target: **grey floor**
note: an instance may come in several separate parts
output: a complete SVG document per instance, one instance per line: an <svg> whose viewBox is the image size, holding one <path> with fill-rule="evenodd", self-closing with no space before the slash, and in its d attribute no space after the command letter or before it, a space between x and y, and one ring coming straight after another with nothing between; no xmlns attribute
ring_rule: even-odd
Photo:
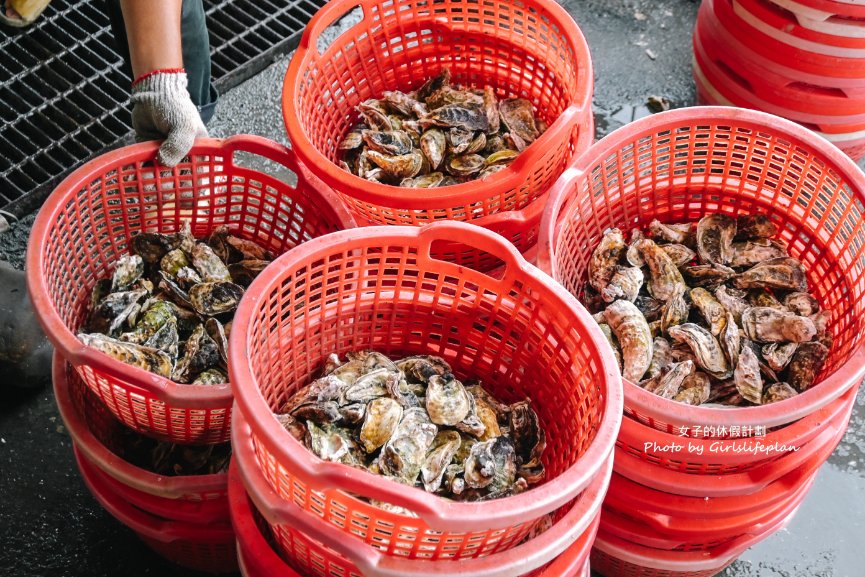
<svg viewBox="0 0 865 577"><path fill-rule="evenodd" d="M194 575L163 562L96 505L82 484L72 462L70 442L57 413L50 390L11 390L0 385L0 544L0 575L30 577L56 576L119 577ZM645 105L648 95L666 96L676 107L693 105L694 93L690 72L691 53L690 38L698 4L695 0L570 0L563 3L581 26L591 47L596 76L594 103L599 137L648 112ZM865 542L865 394L860 394L849 432L829 462L821 469L816 483L790 526L754 547L722 575L728 577L865 577L862 559ZM210 127L211 136L225 136L244 132L260 134L285 143L278 98L288 59L281 59L261 74L223 96L217 114ZM0 259L20 265L27 236L27 221L0 235Z"/></svg>

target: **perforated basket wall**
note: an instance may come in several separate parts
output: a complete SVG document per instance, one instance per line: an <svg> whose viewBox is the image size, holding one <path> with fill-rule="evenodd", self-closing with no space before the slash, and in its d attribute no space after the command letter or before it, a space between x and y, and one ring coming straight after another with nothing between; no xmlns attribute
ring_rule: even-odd
<svg viewBox="0 0 865 577"><path fill-rule="evenodd" d="M283 112L288 133L298 155L314 173L340 193L352 212L364 223L419 225L440 219L472 221L498 213L523 209L546 192L580 145L592 138L591 98L593 82L590 58L585 40L570 16L558 4L541 0L460 0L442 3L419 0L335 0L327 4L311 22L290 65L283 89ZM476 87L493 86L499 97L518 96L529 99L550 128L507 169L482 181L416 192L363 180L337 167L339 142L358 118L355 106L368 98L380 98L385 90L413 90L446 67L451 70L453 81ZM317 37L330 24L357 5L363 10L363 20L339 37L322 55L317 51ZM533 243L526 230L510 230L508 237L523 251Z"/></svg>
<svg viewBox="0 0 865 577"><path fill-rule="evenodd" d="M420 229L405 227L376 227L335 234L312 242L287 255L260 276L250 290L260 290L257 301L244 301L236 317L230 349L245 356L233 369L237 399L252 429L257 461L268 482L280 496L388 554L412 558L457 559L491 554L517 545L545 511L535 511L512 525L468 532L458 529L434 531L419 517L389 512L298 472L297 466L327 467L278 426L271 413L280 411L288 400L321 373L323 360L330 354L371 348L395 358L413 354L436 354L447 359L459 379L478 378L492 394L506 403L529 397L546 433L547 446L543 456L548 490L574 497L581 486L568 482L600 467L607 435L618 428L617 417L603 407L617 396L614 370L587 314L565 305L560 290L545 275L505 254L504 240L480 228L458 223L441 223ZM433 245L455 237L507 260L501 280L429 256ZM382 478L367 474L358 480L366 497L381 499ZM484 511L504 512L505 500L479 502L474 521L485 519ZM431 506L443 507L436 498L426 494ZM531 491L513 498L531 500Z"/></svg>
<svg viewBox="0 0 865 577"><path fill-rule="evenodd" d="M778 239L788 245L790 254L801 260L808 275L810 289L825 310L832 312L828 327L835 341L817 384L803 394L782 402L730 411L681 405L655 396L626 381L625 415L670 434L679 434L682 427L702 426L761 425L769 429L792 422L824 407L862 381L862 367L865 297L865 178L853 162L825 140L788 121L770 115L742 109L697 107L659 114L624 127L593 146L555 186L542 230L541 260L549 262L554 278L579 297L583 294L589 259L606 229L618 226L625 234L656 219L665 222L697 221L710 211L736 215L763 213L779 226Z"/></svg>
<svg viewBox="0 0 865 577"><path fill-rule="evenodd" d="M129 239L137 232L174 232L188 220L197 239L205 236L220 225L227 225L234 234L251 240L279 254L307 240L350 225L351 221L330 191L304 172L285 148L259 137L242 137L226 140L199 140L188 158L173 168L155 167L156 142L119 149L100 157L77 170L54 191L37 218L30 239L27 267L28 284L36 313L53 345L77 370L87 385L120 421L139 433L174 442L186 444L225 442L229 438L231 391L227 384L200 388L177 384L83 347L75 335L88 316L91 291L98 279L111 277L116 259L128 253ZM280 163L295 180L293 185L238 162L235 152L247 152Z"/></svg>

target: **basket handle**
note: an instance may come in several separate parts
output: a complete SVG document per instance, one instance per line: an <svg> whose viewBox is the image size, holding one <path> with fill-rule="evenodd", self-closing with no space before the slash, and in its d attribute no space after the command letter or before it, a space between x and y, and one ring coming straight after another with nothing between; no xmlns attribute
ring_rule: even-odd
<svg viewBox="0 0 865 577"><path fill-rule="evenodd" d="M504 271L500 279L491 276L487 273L480 271L496 283L508 285L517 272L524 269L526 262L514 246L498 234L481 227L469 223L457 221L441 221L422 226L418 233L419 247L419 253L431 260L445 262L431 255L432 244L437 241L456 242L490 254L496 257L504 263ZM462 265L466 268L474 268Z"/></svg>
<svg viewBox="0 0 865 577"><path fill-rule="evenodd" d="M266 482L254 458L249 435L241 441L236 434L232 442L236 448L233 455L245 488L258 511L273 525L284 524L331 549L351 562L367 577L434 576L442 571L440 562L411 560L385 554L355 537L347 536L343 531L303 510L292 502L280 498ZM454 567L455 572L473 577L508 577L513 574L512 563L519 562L521 572L526 573L546 563L566 550L587 528L598 513L612 470L612 458L597 475L603 476L604 481L600 491L590 489L581 497L594 500L590 511L585 512L574 506L551 528L529 542L504 552L481 558L460 560L459 567Z"/></svg>
<svg viewBox="0 0 865 577"><path fill-rule="evenodd" d="M337 0L332 0L324 4L311 18L299 43L298 52L311 52L314 58L318 58L320 54L317 47L319 38L324 31L344 17L354 9L361 8L364 12L364 19L366 19L368 0L359 0L355 2L345 2ZM300 60L301 54L296 57Z"/></svg>
<svg viewBox="0 0 865 577"><path fill-rule="evenodd" d="M553 255L555 239L558 235L560 210L565 201L570 196L566 193L585 172L572 165L561 174L550 190L547 204L541 220L539 232L537 266L545 273L552 276L553 270L554 255Z"/></svg>

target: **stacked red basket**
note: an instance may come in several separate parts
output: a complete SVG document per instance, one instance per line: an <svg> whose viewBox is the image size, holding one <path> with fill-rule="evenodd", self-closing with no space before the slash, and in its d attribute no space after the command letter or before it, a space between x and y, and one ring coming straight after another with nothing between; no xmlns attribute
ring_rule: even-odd
<svg viewBox="0 0 865 577"><path fill-rule="evenodd" d="M239 136L224 140L198 140L187 159L172 169L156 164L157 143L138 144L110 152L80 167L58 186L42 208L32 230L27 265L28 285L37 316L55 348L54 385L60 412L74 442L79 469L95 498L116 518L134 530L151 548L170 560L190 568L214 572L236 571L234 535L229 519L226 472L211 475L166 477L135 467L118 456L122 428L151 438L185 446L228 442L230 436L232 392L230 384L200 386L179 384L85 347L75 336L88 316L91 291L99 278L110 277L118 257L127 254L130 239L136 232L174 232L187 220L196 238L202 238L221 225L280 254L313 237L352 226L354 222L334 194L297 163L290 149L255 136ZM280 164L297 177L293 185L249 166L250 154Z"/></svg>
<svg viewBox="0 0 865 577"><path fill-rule="evenodd" d="M730 108L702 107L662 113L624 127L597 143L566 172L551 192L551 202L542 224L539 265L575 294L583 294L589 257L606 229L615 226L626 232L656 218L662 222L695 221L708 212L735 214L763 213L779 224L779 237L809 270L809 285L824 308L833 311L829 327L836 342L816 386L793 398L768 405L731 409L693 407L667 400L625 380L625 416L616 445L614 471L592 557L592 569L610 577L708 577L721 571L746 549L783 527L806 495L820 465L828 458L845 432L864 370L865 334L861 297L865 238L862 209L865 198L865 178L851 160L811 132L788 121L759 112ZM697 426L716 430L712 439L695 432Z"/></svg>
<svg viewBox="0 0 865 577"><path fill-rule="evenodd" d="M443 219L472 222L502 235L531 258L536 248L538 227L549 189L571 158L585 150L594 139L592 110L593 74L588 47L581 31L565 9L550 0L443 2L433 9L426 0L332 0L312 18L288 69L283 88L283 116L294 150L310 170L340 194L360 225L421 225ZM471 86L491 85L500 97L519 96L531 100L538 114L550 127L506 169L481 181L419 191L370 182L338 167L338 144L357 118L356 105L389 90L413 90L448 67L455 82ZM320 53L317 44L322 31L359 5L364 17ZM457 244L442 243L436 252L451 261L487 269L493 264L482 254Z"/></svg>
<svg viewBox="0 0 865 577"><path fill-rule="evenodd" d="M260 275L251 288L259 298L244 300L236 316L230 344L231 374L237 400L233 444L240 478L257 511L266 519L279 552L294 570L302 574L383 576L460 575L488 576L553 575L543 568L552 562L582 568L592 542L611 469L612 447L621 417L621 391L615 363L586 311L569 294L525 261L514 248L492 232L466 223L438 223L422 227L372 227L322 237L286 254ZM506 403L529 396L547 433L546 482L519 495L484 502L456 503L345 465L319 460L286 431L272 413L311 380L329 354L370 348L392 355L435 354L449 361L456 375L477 377ZM456 238L503 265L501 278L438 259L430 250L438 241ZM525 541L530 531L546 514L553 514L553 527ZM385 510L367 500L383 501L413 511L416 515ZM248 514L234 508L235 523L249 523ZM263 574L249 567L247 576Z"/></svg>
<svg viewBox="0 0 865 577"><path fill-rule="evenodd" d="M710 0L701 6L694 35L694 74L700 102L704 104L731 105L762 110L793 120L815 131L835 144L856 160L865 155L865 12L860 5L830 1L793 2L789 0Z"/></svg>

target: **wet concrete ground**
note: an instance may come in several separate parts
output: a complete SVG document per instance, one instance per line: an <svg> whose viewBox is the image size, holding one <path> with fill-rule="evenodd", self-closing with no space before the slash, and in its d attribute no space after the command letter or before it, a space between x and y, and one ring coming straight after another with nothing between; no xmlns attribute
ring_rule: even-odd
<svg viewBox="0 0 865 577"><path fill-rule="evenodd" d="M192 576L196 574L173 567L149 551L130 530L120 525L94 502L83 485L74 466L69 439L61 423L49 389L26 391L9 387L5 374L0 377L0 575L25 577ZM649 95L665 96L676 106L693 105L694 91L690 74L691 51L690 36L698 4L695 0L571 0L564 3L584 31L592 51L596 75L594 103L599 137L650 111L645 106ZM830 461L821 469L815 485L789 527L749 550L722 577L863 577L861 557L865 547L865 396L860 393L849 431ZM288 60L283 59L249 82L224 95L209 131L215 137L245 132L260 134L285 143L279 107L279 91ZM11 231L0 235L0 258L21 266L27 226L13 226Z"/></svg>

